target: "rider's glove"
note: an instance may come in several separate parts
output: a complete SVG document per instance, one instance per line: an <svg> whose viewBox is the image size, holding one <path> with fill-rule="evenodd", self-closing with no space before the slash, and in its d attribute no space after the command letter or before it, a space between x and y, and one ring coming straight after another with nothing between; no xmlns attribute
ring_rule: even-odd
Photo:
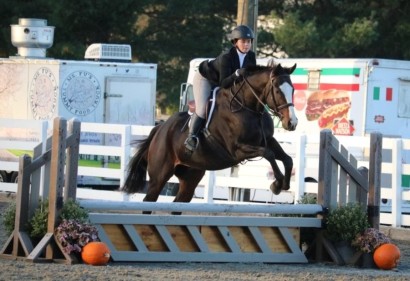
<svg viewBox="0 0 410 281"><path fill-rule="evenodd" d="M244 76L245 74L245 68L239 68L241 69L237 69L235 72L235 75L238 77Z"/></svg>

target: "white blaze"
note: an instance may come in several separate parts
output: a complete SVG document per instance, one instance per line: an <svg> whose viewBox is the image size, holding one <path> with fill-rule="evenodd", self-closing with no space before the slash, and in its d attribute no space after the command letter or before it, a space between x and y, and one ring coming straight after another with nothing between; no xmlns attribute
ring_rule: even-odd
<svg viewBox="0 0 410 281"><path fill-rule="evenodd" d="M292 98L293 88L289 83L286 82L282 84L279 87L284 94L288 104L293 102ZM292 126L296 127L297 123L298 125L298 120L295 113L294 106L290 106L289 108L290 114L290 121Z"/></svg>

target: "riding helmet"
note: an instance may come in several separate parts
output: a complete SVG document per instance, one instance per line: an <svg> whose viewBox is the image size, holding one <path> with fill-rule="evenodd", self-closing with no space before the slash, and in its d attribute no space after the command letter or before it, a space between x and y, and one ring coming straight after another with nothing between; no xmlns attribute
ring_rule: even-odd
<svg viewBox="0 0 410 281"><path fill-rule="evenodd" d="M232 30L231 34L228 36L233 45L234 43L235 45L236 40L241 39L249 39L253 40L254 38L254 34L253 32L248 26L244 25L240 25L238 26Z"/></svg>

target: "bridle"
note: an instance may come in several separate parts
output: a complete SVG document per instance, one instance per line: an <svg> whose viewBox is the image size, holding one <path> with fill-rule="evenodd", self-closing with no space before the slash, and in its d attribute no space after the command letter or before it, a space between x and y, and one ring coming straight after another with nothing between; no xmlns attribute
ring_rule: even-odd
<svg viewBox="0 0 410 281"><path fill-rule="evenodd" d="M243 76L243 80L238 90L234 94L233 89L235 87L231 87L230 91L232 98L230 104L231 111L234 112L244 109L248 110L252 112L258 113L262 115L265 112L273 116L275 116L282 120L284 116L279 111L285 108L295 105L292 103L287 103L277 106L274 95L274 82L278 77L283 76L288 76L288 74L277 75L279 76L274 75L272 70L270 74L270 92L272 97L274 108L270 108L267 104L262 101L256 93L254 87L250 83L247 78L248 77ZM249 87L252 93L255 97L257 99L258 103L262 105L263 109L261 112L257 112L243 104L237 97L238 94L242 88L245 84ZM234 111L232 108L232 104L234 100L240 104L241 108Z"/></svg>

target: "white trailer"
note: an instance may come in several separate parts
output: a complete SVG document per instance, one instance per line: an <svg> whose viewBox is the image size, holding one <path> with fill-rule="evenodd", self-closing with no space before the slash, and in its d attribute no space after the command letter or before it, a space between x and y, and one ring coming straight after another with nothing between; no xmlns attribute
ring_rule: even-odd
<svg viewBox="0 0 410 281"><path fill-rule="evenodd" d="M369 58L370 59L317 59L294 58L290 59L275 59L276 62L286 66L291 66L296 63L298 68L290 75L295 89L294 96L294 103L299 122L295 133L314 135L318 136L322 129L331 129L335 135L348 136L366 136L373 132L381 132L384 137L401 138L410 138L410 61ZM191 61L187 82L181 87L180 110L186 110L188 101L193 99L192 88L193 75L204 58L199 58ZM402 178L403 187L410 187L410 175L404 174ZM286 132L281 126L280 122L275 122L275 132ZM258 64L266 66L270 58L257 59ZM306 171L305 175L317 179L317 173L313 171ZM403 163L410 163L410 155L403 155ZM362 157L366 157L366 151L361 151ZM383 155L384 160L392 155Z"/></svg>
<svg viewBox="0 0 410 281"><path fill-rule="evenodd" d="M67 119L76 118L82 122L111 123L119 124L154 125L155 117L157 65L152 63L131 63L131 49L130 45L106 44L93 44L87 49L84 61L62 60L45 57L45 49L52 45L54 27L46 26L46 21L38 19L19 19L19 25L12 25L12 43L18 48L19 54L13 57L5 58L0 58L0 118L32 120L50 120L57 116L63 117ZM114 136L103 136L96 134L82 134L81 143L116 145L120 141ZM25 138L36 139L28 132L23 133L12 129L0 129L0 138L13 139ZM0 171L0 175L3 180L16 179L7 171Z"/></svg>
<svg viewBox="0 0 410 281"><path fill-rule="evenodd" d="M153 125L155 120L155 101L157 64L108 62L74 61L51 59L43 59L17 58L0 58L0 85L1 89L0 118L35 120L48 120L60 115L68 119L75 117L84 122L112 123L125 124Z"/></svg>

